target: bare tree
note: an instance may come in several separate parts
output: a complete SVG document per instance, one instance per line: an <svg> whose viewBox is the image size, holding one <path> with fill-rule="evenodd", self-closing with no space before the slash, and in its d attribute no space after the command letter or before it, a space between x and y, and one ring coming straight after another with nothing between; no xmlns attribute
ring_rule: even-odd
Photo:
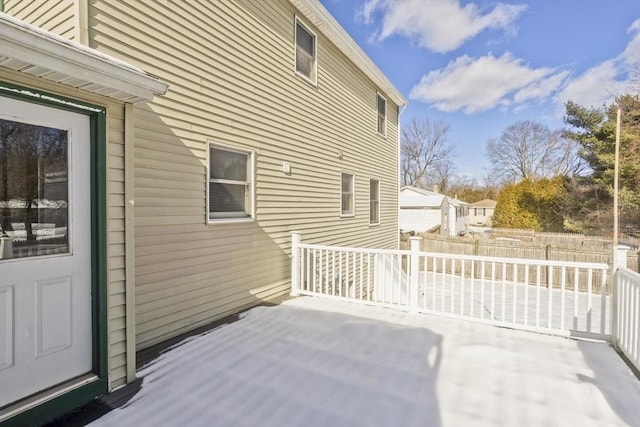
<svg viewBox="0 0 640 427"><path fill-rule="evenodd" d="M408 125L403 128L401 138L401 163L400 168L402 185L408 185L425 188L432 184L439 184L446 183L450 176L456 171L451 159L453 152L452 147L448 144L447 135L450 129L450 125L440 122L432 122L425 118L421 119L414 118Z"/></svg>
<svg viewBox="0 0 640 427"><path fill-rule="evenodd" d="M534 179L561 176L571 176L579 174L586 169L586 164L578 154L579 143L563 137L561 131L552 131L546 126L530 121L521 121L508 126L503 132L499 139L493 138L487 142L486 154L492 165L492 172L495 178L503 182L511 182L527 178Z"/></svg>

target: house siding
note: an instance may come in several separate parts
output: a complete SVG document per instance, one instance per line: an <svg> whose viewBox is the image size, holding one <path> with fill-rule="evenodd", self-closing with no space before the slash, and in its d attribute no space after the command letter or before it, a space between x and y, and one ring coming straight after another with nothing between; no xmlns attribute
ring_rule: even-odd
<svg viewBox="0 0 640 427"><path fill-rule="evenodd" d="M134 64L170 83L168 94L135 107L135 223L137 348L144 348L257 303L286 294L290 287L290 232L299 231L307 242L386 248L397 247L397 107L388 99L388 138L376 134L376 85L303 17L299 17L318 37L318 81L316 87L294 73L294 17L298 12L286 1L151 2L130 0L126 2L94 1L89 6L89 46ZM255 181L255 221L248 223L205 224L207 141L255 151L256 160ZM342 171L355 174L355 218L340 218L340 175ZM380 179L381 225L369 227L369 178ZM291 174L282 172L282 162L291 164ZM114 215L119 215L122 209L114 208Z"/></svg>
<svg viewBox="0 0 640 427"><path fill-rule="evenodd" d="M77 2L86 0L36 0L32 1L16 0L5 0L5 13L41 28L66 37L77 42L79 38L78 29Z"/></svg>
<svg viewBox="0 0 640 427"><path fill-rule="evenodd" d="M123 133L124 119L124 108L123 104L54 83L48 83L42 79L33 78L20 73L0 68L0 81L11 83L44 91L106 107L107 111L107 201L108 206L106 227L107 233L107 285L108 299L107 303L109 328L108 333L108 373L110 390L126 383L125 286L124 202L124 172L123 167L124 145Z"/></svg>

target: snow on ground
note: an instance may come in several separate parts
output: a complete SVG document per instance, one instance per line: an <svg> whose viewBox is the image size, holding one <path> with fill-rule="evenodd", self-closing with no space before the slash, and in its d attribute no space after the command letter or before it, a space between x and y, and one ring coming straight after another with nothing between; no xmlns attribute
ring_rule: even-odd
<svg viewBox="0 0 640 427"><path fill-rule="evenodd" d="M291 300L278 306L254 308L237 321L190 340L165 353L138 373L143 379L142 389L127 405L96 420L95 426L478 426L633 426L640 427L640 382L607 344L569 339L494 327L488 325L315 298L305 297Z"/></svg>

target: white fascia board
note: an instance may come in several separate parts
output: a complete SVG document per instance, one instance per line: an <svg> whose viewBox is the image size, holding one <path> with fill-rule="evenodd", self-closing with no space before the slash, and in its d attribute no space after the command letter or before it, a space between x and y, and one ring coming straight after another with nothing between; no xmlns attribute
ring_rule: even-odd
<svg viewBox="0 0 640 427"><path fill-rule="evenodd" d="M156 95L165 94L168 88L167 84L137 68L120 60L12 17L4 13L0 13L0 56L6 63L20 64L18 68L8 67L50 80L66 84L95 93L130 102L150 100Z"/></svg>
<svg viewBox="0 0 640 427"><path fill-rule="evenodd" d="M407 101L399 91L365 53L318 0L289 0L292 5L297 8L304 17L308 20L330 40L334 44L359 68L397 105L406 105Z"/></svg>

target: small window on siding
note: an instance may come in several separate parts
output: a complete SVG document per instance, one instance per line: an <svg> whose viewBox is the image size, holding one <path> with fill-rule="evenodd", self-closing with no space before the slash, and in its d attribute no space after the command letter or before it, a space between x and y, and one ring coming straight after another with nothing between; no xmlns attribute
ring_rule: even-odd
<svg viewBox="0 0 640 427"><path fill-rule="evenodd" d="M209 147L208 182L208 219L215 222L227 220L249 219L253 218L254 195L253 186L253 159L254 155L252 151L241 150L210 143Z"/></svg>
<svg viewBox="0 0 640 427"><path fill-rule="evenodd" d="M380 196L379 181L371 178L370 183L370 224L380 224Z"/></svg>
<svg viewBox="0 0 640 427"><path fill-rule="evenodd" d="M382 135L386 136L387 114L387 110L386 99L378 93L377 96L377 132Z"/></svg>
<svg viewBox="0 0 640 427"><path fill-rule="evenodd" d="M315 34L308 29L305 25L296 18L295 27L295 43L296 47L295 58L295 62L296 72L300 75L311 81L314 84L316 84L317 68L317 40Z"/></svg>
<svg viewBox="0 0 640 427"><path fill-rule="evenodd" d="M346 173L342 173L341 178L341 215L346 216L351 216L355 214L354 205L354 175Z"/></svg>

